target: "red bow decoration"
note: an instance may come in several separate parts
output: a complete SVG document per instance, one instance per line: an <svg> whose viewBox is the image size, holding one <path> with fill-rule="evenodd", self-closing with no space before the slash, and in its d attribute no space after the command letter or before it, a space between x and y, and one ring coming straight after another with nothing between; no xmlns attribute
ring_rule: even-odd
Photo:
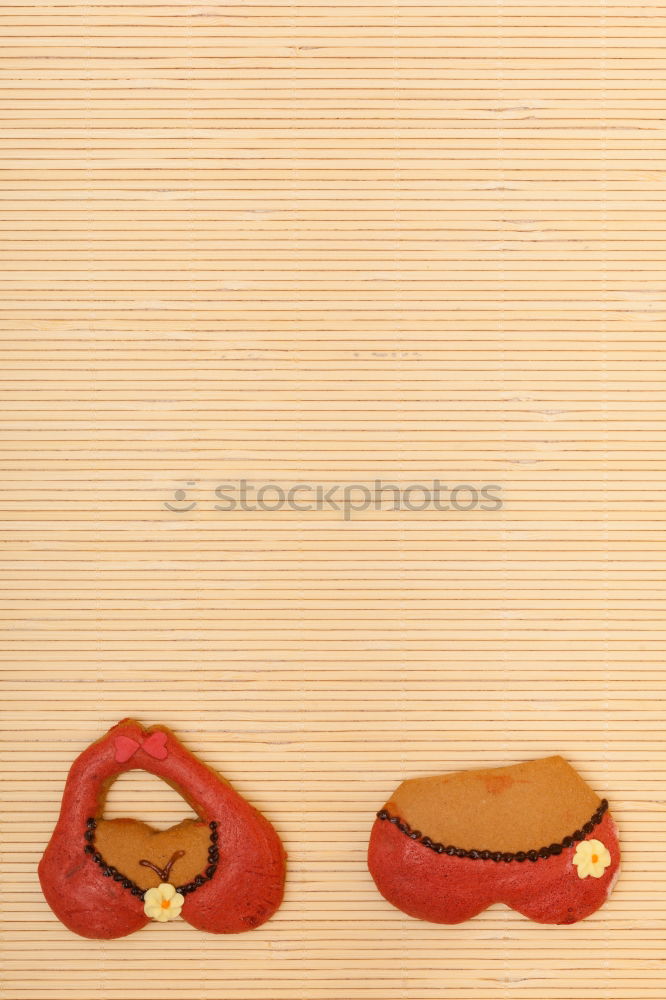
<svg viewBox="0 0 666 1000"><path fill-rule="evenodd" d="M131 737L120 735L115 738L115 760L120 763L126 763L140 748L150 756L159 760L164 760L168 755L166 744L166 732L157 730L139 742Z"/></svg>

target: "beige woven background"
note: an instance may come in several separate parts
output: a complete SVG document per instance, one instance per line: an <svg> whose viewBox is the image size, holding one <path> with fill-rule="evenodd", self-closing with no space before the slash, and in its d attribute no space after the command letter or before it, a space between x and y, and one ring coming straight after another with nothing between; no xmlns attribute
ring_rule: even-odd
<svg viewBox="0 0 666 1000"><path fill-rule="evenodd" d="M666 739L664 735L664 525L665 350L666 6L640 3L366 2L239 3L11 2L2 5L2 80L3 456L5 765L1 923L5 1000L645 1000L664 997ZM291 854L287 900L276 918L255 933L219 940L181 924L153 925L123 942L97 943L76 938L57 922L42 898L34 870L56 816L66 770L74 756L109 725L128 714L169 726L274 820ZM364 866L365 847L374 812L403 777L551 754L564 753L613 807L624 839L625 867L612 902L584 924L566 928L536 926L501 906L452 929L411 921L379 898ZM260 483L428 482L502 485L503 511L336 513L215 511L215 486L242 477ZM186 811L173 793L137 774L115 786L109 808L168 825ZM195 510L172 513L163 504L188 482Z"/></svg>

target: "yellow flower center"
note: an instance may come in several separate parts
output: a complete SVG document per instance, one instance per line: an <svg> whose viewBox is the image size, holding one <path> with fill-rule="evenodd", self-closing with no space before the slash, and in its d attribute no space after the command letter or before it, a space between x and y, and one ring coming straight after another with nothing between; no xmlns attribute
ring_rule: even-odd
<svg viewBox="0 0 666 1000"><path fill-rule="evenodd" d="M170 905L170 901L166 899L162 901L161 906L162 909L169 909Z"/></svg>
<svg viewBox="0 0 666 1000"><path fill-rule="evenodd" d="M592 854L591 858L592 862L592 863L596 864L597 863L599 859L597 854Z"/></svg>

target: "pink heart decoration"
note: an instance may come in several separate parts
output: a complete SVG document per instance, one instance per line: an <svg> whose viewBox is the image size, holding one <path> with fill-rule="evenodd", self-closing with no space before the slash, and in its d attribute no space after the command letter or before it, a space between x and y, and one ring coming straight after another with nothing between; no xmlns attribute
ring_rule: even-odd
<svg viewBox="0 0 666 1000"><path fill-rule="evenodd" d="M131 759L139 748L143 749L148 755L158 760L164 760L168 755L166 733L158 729L140 742L130 737L123 735L118 735L115 739L115 760L120 763L124 763Z"/></svg>
<svg viewBox="0 0 666 1000"><path fill-rule="evenodd" d="M115 738L115 760L120 763L125 763L130 759L139 747L139 743L133 739L123 735L120 735Z"/></svg>
<svg viewBox="0 0 666 1000"><path fill-rule="evenodd" d="M167 740L165 731L157 730L150 734L142 743L142 749L152 757L159 760L164 760L168 756L168 752L166 744Z"/></svg>

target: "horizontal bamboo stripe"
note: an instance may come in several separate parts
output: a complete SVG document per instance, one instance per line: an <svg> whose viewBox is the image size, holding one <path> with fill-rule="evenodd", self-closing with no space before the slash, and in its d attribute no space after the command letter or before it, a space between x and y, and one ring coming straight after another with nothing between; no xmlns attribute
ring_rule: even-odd
<svg viewBox="0 0 666 1000"><path fill-rule="evenodd" d="M665 808L666 413L664 128L666 9L663 5L594 0L590 3L310 0L288 4L93 0L3 3L0 123L0 380L3 570L2 625L2 988L9 1000L374 1000L663 1000L666 902ZM166 724L273 820L290 854L285 906L259 931L218 940L179 922L152 926L120 942L92 942L72 936L47 909L35 874L73 757L109 726L126 715ZM543 927L499 905L457 928L416 922L382 901L368 873L364 854L375 813L403 777L516 762L559 751L610 804L624 844L624 871L609 905L577 927ZM419 489L497 486L502 509L396 509L391 491L365 509L220 509L219 487L241 481L344 495L345 487ZM132 771L111 787L108 816L136 815L164 829L190 813L178 793L151 776Z"/></svg>

